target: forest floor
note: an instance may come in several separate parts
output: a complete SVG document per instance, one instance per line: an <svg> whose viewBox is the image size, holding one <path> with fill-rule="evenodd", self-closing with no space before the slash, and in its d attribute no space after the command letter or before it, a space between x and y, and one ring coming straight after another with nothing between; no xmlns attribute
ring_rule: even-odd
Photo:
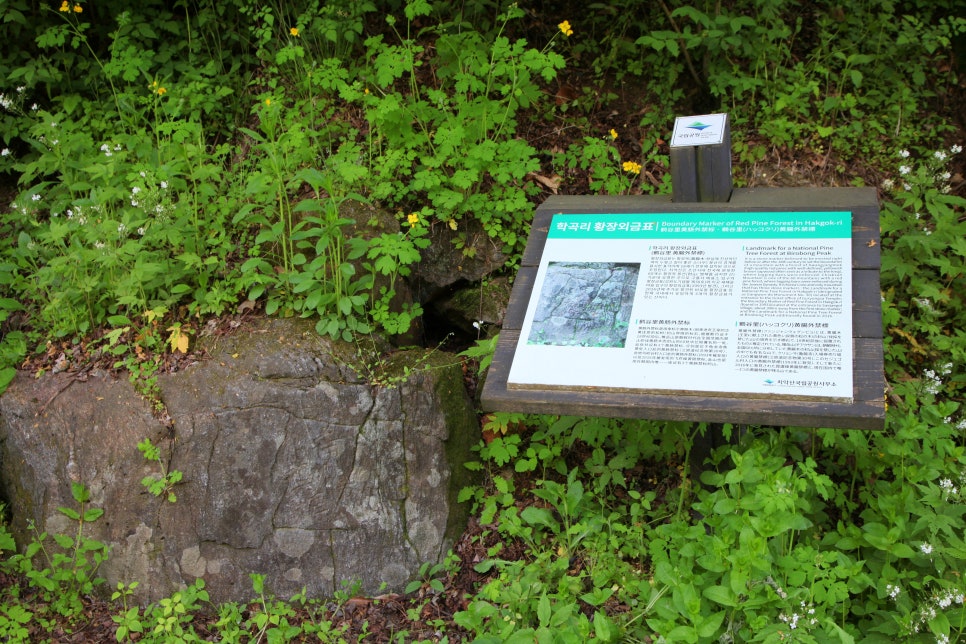
<svg viewBox="0 0 966 644"><path fill-rule="evenodd" d="M496 532L472 519L463 535L452 548L459 562L456 573L440 579L444 585L442 591L426 583L410 594L388 594L376 597L351 597L337 605L331 602L318 611L293 606L297 614L290 622L325 619L332 623L332 633L341 632L345 641L390 642L402 633L406 641L422 640L460 642L468 635L453 622L453 615L463 609L488 578L474 570L474 565L486 557L487 550L500 538ZM864 164L861 159L842 162L833 151L805 149L779 149L746 134L748 146L763 146L766 151L760 162L742 165L737 159L733 170L737 186L835 186L854 185L857 178L870 187L882 185L881 169ZM640 157L640 141L660 133L641 131L639 124L648 106L639 102L633 84L624 84L615 91L618 97L592 110L580 112L577 119L548 120L542 117L519 115L520 132L537 150L560 151L586 136L604 136L613 129L619 133L618 143L624 158ZM122 611L117 603L92 596L86 600L82 616L67 622L50 613L46 615L57 627L34 622L36 641L84 643L115 641L116 623L111 618ZM966 79L957 86L938 91L933 108L957 128L948 136L947 145L966 143ZM563 194L588 194L588 177L575 170L565 177L556 177L548 155L540 176L551 180L537 202L556 192ZM641 464L638 474L662 491L679 485L678 469L667 463ZM546 99L560 106L586 94L579 74L573 74L548 90ZM199 614L192 624L197 634L204 639L218 640L215 611ZM951 192L966 197L966 154L959 154L952 169ZM23 598L29 601L32 590L22 580L0 573L0 587L19 585ZM653 165L642 170L646 180L657 186L669 168ZM505 560L526 556L523 544L505 543L500 555ZM5 210L16 191L13 185L0 189L0 211ZM37 615L44 614L42 601L30 602ZM243 616L247 618L261 607L254 601ZM627 608L617 605L606 607L609 612L618 613ZM31 362L32 367L45 368L42 359ZM667 141L659 142L661 152L667 154ZM526 486L517 482L517 492L526 492ZM583 565L576 557L572 566Z"/></svg>

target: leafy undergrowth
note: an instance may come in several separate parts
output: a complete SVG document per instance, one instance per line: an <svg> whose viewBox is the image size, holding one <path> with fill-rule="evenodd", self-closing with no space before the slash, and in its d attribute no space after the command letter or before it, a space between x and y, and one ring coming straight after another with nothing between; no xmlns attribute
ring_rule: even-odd
<svg viewBox="0 0 966 644"><path fill-rule="evenodd" d="M0 636L12 641L132 641L825 642L949 642L966 639L966 540L966 334L966 89L954 50L965 27L952 2L870 3L844 12L839 4L741 0L710 4L618 2L590 15L579 3L561 3L572 15L552 16L511 6L496 17L480 3L463 3L465 13L444 17L445 3L411 2L389 19L368 2L293 3L293 9L233 1L224 15L204 5L184 16L159 5L108 16L90 3L64 3L50 11L13 0L7 17L28 35L0 61L18 85L2 95L4 180L0 246L0 389L17 370L70 372L80 381L94 364L131 379L165 419L153 376L206 358L194 349L198 334L234 332L253 314L302 315L330 336L405 331L421 309L390 307L396 291L420 260L430 231L448 230L468 258L477 231L505 253L511 275L535 204L550 194L644 194L667 191L670 115L726 111L733 117L735 180L740 185L875 185L882 201L882 302L889 406L885 431L723 426L519 415L484 418L488 439L478 445L482 485L462 491L475 516L445 562L427 566L402 595L362 596L349 584L330 598L272 598L272 580L253 574L251 603L213 606L199 582L149 607L129 604L137 583L105 590L95 575L104 548L84 535L83 524L101 518L75 486L78 508L61 511L79 526L73 535L38 535L2 564ZM339 206L353 201L378 204L400 225L368 238L349 235ZM700 473L690 468L693 442L710 431L729 438Z"/></svg>
<svg viewBox="0 0 966 644"><path fill-rule="evenodd" d="M38 573L32 568L24 574L23 557L13 557L0 566L0 633L10 641L90 643L112 641L191 641L392 642L451 642L476 641L480 633L459 623L457 614L465 612L481 588L500 581L502 565L540 566L544 556L533 551L534 540L503 533L496 523L481 524L475 515L443 564L424 566L419 577L404 592L367 596L347 582L331 599L314 599L299 595L281 601L268 593L270 581L254 574L251 603L211 605L201 582L146 608L129 604L126 598L136 586L118 588L110 601L103 597L104 588L91 592L98 583L80 589L72 585L77 578L95 580L96 566L63 560ZM670 463L635 462L626 472L631 489L652 490L652 498L663 498L681 485L683 467ZM561 546L551 550L560 574L578 580L587 592L593 589L587 572L594 564L589 553ZM515 499L502 501L526 512L526 507L543 511L551 505L529 494L541 483L529 472L517 473ZM630 613L634 606L610 594L601 602L578 601L575 608L591 620L598 608L617 618ZM577 444L567 459L575 463L592 457L586 444ZM81 550L98 551L102 544L81 538ZM505 485L489 480L484 496L495 494ZM504 435L496 444L516 442ZM75 486L75 493L84 498L83 486ZM496 552L500 566L493 565Z"/></svg>

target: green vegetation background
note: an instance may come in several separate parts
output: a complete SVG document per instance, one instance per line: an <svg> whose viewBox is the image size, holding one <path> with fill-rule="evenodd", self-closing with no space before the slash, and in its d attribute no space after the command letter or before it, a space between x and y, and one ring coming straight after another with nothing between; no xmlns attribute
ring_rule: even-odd
<svg viewBox="0 0 966 644"><path fill-rule="evenodd" d="M687 476L687 451L702 426L580 418L498 416L489 422L498 437L478 448L487 484L463 492L496 544L476 569L484 577L462 610L435 625L455 641L950 642L966 638L963 513L966 508L966 222L963 192L963 135L950 118L961 102L966 9L961 1L799 2L766 0L551 3L339 1L107 2L1 0L0 127L4 210L0 223L0 391L23 364L40 365L65 347L124 368L149 398L166 353L185 353L204 320L246 306L314 319L319 332L351 340L372 332L405 333L422 312L419 302L392 307L399 285L417 265L433 231L449 230L455 247L470 256L480 233L503 252L512 275L534 206L547 189L619 195L669 190L665 139L674 114L726 110L732 118L737 181L779 155L821 160L824 178L840 185L876 185L882 197L882 295L889 406L885 432L743 427L734 445L720 449L698 487ZM16 639L33 623L82 624L82 598L94 588L102 546L83 537L83 525L100 517L77 486L76 536L42 535L4 564L49 602L35 607L8 587L0 611L0 635ZM267 599L264 578L252 575L256 610L213 606L224 640L350 637L321 603L315 620L294 620L291 604ZM128 605L136 580L114 592L118 640L161 641L198 638L191 619L205 599L203 583L149 608ZM620 85L638 87L636 121L619 130L593 131L600 113L617 104ZM352 202L374 204L394 215L399 228L351 226L343 207ZM413 586L425 598L457 573L451 558ZM655 468L677 483L657 488L641 473ZM559 145L528 133L580 131ZM157 492L172 493L181 475L165 471ZM492 338L468 352L485 363Z"/></svg>

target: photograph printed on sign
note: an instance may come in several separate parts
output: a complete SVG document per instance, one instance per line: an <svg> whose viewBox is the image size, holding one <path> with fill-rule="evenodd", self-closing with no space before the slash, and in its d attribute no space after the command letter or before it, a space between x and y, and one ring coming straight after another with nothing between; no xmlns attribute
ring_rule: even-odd
<svg viewBox="0 0 966 644"><path fill-rule="evenodd" d="M528 344L568 346L624 348L626 341L640 269L640 263L588 262L549 262L544 278L528 339Z"/></svg>

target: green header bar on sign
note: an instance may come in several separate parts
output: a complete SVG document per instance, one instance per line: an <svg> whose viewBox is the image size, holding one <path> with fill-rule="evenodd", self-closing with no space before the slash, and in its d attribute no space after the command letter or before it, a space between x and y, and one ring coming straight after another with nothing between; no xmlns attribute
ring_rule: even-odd
<svg viewBox="0 0 966 644"><path fill-rule="evenodd" d="M851 211L821 212L785 212L658 213L624 214L554 214L547 238L564 239L725 239L851 238Z"/></svg>

